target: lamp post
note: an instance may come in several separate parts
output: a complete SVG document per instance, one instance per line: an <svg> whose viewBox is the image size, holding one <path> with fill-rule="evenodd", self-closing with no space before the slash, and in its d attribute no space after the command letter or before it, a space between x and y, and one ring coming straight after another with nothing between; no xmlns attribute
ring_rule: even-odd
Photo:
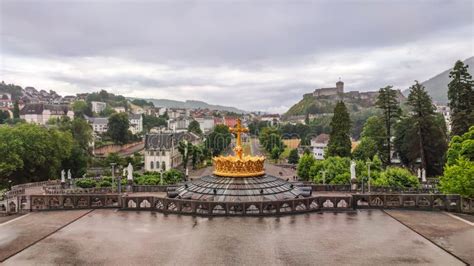
<svg viewBox="0 0 474 266"><path fill-rule="evenodd" d="M368 162L366 163L368 167L368 191L370 194L371 190L371 178L370 171L370 167L372 163L373 162Z"/></svg>
<svg viewBox="0 0 474 266"><path fill-rule="evenodd" d="M323 170L319 172L322 173L323 179L323 184L326 185L326 173L327 171L326 170Z"/></svg>
<svg viewBox="0 0 474 266"><path fill-rule="evenodd" d="M163 170L160 166L160 185L163 185Z"/></svg>
<svg viewBox="0 0 474 266"><path fill-rule="evenodd" d="M112 170L112 193L113 191L115 179L115 167L116 163L110 163Z"/></svg>
<svg viewBox="0 0 474 266"><path fill-rule="evenodd" d="M120 197L121 191L121 177L122 177L121 173L123 174L121 170L123 169L121 169L119 170L118 181L118 193Z"/></svg>

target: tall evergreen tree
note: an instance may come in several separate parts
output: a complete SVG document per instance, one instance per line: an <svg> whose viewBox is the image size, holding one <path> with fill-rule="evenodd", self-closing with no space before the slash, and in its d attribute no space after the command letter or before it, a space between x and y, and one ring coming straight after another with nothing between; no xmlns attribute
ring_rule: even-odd
<svg viewBox="0 0 474 266"><path fill-rule="evenodd" d="M420 158L421 164L421 168L426 169L428 175L433 176L442 174L447 146L446 128L444 124L444 119L439 119L435 112L435 108L430 97L422 85L417 82L410 88L407 104L411 107L411 112L409 117L402 120L397 128L395 147L401 158L404 163L410 166L414 166L418 158Z"/></svg>
<svg viewBox="0 0 474 266"><path fill-rule="evenodd" d="M328 145L328 156L351 157L351 143L350 136L351 122L349 114L345 105L342 101L341 101L336 104L334 111L334 115L331 122L331 130L330 137Z"/></svg>
<svg viewBox="0 0 474 266"><path fill-rule="evenodd" d="M14 102L13 114L13 118L15 119L19 119L20 117L20 112L18 100Z"/></svg>
<svg viewBox="0 0 474 266"><path fill-rule="evenodd" d="M468 131L470 126L474 125L474 83L471 76L468 72L468 65L464 65L462 61L458 60L450 74L451 81L448 85L448 92L449 106L451 110L451 135L461 135Z"/></svg>
<svg viewBox="0 0 474 266"><path fill-rule="evenodd" d="M385 153L381 154L381 158L383 162L387 165L391 165L391 144L392 128L396 120L396 119L400 117L401 111L397 97L397 91L392 89L392 86L387 86L380 89L378 97L376 102L376 106L382 110L382 118L385 128L386 136L386 140L385 145L386 149Z"/></svg>

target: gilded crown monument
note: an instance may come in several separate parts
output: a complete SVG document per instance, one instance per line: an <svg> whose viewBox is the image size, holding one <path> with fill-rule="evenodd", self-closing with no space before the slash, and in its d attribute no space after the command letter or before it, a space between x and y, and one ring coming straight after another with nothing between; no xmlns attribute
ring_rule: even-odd
<svg viewBox="0 0 474 266"><path fill-rule="evenodd" d="M218 176L227 177L243 178L244 177L256 177L265 175L264 166L265 157L261 156L256 156L244 155L243 152L241 134L248 132L248 128L242 127L241 119L239 118L235 127L234 128L230 128L230 132L236 134L236 145L234 149L235 155L223 156L218 156L213 158L214 166L214 175Z"/></svg>

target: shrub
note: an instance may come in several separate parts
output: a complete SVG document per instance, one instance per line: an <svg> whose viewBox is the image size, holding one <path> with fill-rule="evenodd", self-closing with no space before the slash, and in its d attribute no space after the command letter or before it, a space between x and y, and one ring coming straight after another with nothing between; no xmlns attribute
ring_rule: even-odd
<svg viewBox="0 0 474 266"><path fill-rule="evenodd" d="M98 187L102 187L100 188L107 187L111 187L112 185L112 183L110 181L106 180L102 180L97 183Z"/></svg>
<svg viewBox="0 0 474 266"><path fill-rule="evenodd" d="M96 181L93 179L89 178L85 178L83 179L77 180L75 184L76 184L76 186L83 188L91 188L96 187Z"/></svg>
<svg viewBox="0 0 474 266"><path fill-rule="evenodd" d="M411 172L406 169L398 167L388 167L385 171L381 172L379 177L371 182L376 186L386 186L402 188L417 188L420 184L418 178L411 173Z"/></svg>

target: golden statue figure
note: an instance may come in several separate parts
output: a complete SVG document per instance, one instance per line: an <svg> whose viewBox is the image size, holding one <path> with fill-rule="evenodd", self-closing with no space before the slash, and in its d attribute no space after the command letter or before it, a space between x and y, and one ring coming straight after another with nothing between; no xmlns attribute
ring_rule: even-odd
<svg viewBox="0 0 474 266"><path fill-rule="evenodd" d="M242 127L241 120L239 117L237 120L237 124L234 128L229 128L230 132L236 134L236 145L234 149L235 155L231 156L218 156L213 158L214 164L214 174L218 176L231 177L253 177L265 175L264 166L265 157L261 156L252 156L248 155L244 156L243 152L241 134L248 132L248 128Z"/></svg>

